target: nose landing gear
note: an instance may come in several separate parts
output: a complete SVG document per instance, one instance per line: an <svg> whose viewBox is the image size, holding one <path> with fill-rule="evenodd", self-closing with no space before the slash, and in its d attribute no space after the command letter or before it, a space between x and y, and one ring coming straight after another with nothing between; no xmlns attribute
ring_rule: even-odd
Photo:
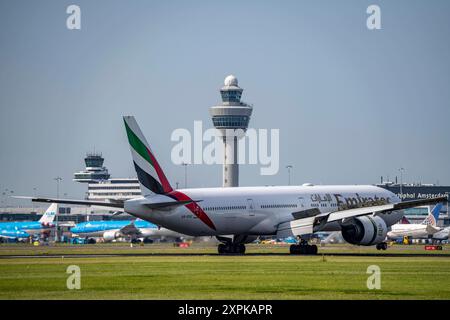
<svg viewBox="0 0 450 320"><path fill-rule="evenodd" d="M318 247L315 245L309 245L307 241L300 239L299 244L295 244L290 246L290 254L301 255L317 255L318 251Z"/></svg>
<svg viewBox="0 0 450 320"><path fill-rule="evenodd" d="M376 249L379 250L386 250L387 248L388 247L386 242L381 242L383 243L379 243L376 245Z"/></svg>

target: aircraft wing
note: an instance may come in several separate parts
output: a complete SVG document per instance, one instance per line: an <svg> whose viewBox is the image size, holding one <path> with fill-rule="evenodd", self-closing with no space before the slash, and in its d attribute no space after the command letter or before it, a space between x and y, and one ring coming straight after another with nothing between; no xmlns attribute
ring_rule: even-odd
<svg viewBox="0 0 450 320"><path fill-rule="evenodd" d="M322 213L316 208L293 213L292 215L294 220L284 222L278 226L277 237L282 238L293 236L293 237L314 233L314 227L318 227L323 226L327 223L365 215L373 214L374 215L386 212L400 210L419 206L428 205L444 202L447 202L447 197L438 197L434 198L408 201L396 203L361 207L324 213Z"/></svg>
<svg viewBox="0 0 450 320"><path fill-rule="evenodd" d="M14 198L25 199L29 199L33 202L55 203L70 204L79 205L94 206L98 206L119 208L124 209L124 202L115 200L107 201L78 200L64 199L46 198L34 197L18 196L14 196ZM153 199L146 199L142 201L142 204L151 209L158 210L170 210L177 206L185 205L194 202L199 202L203 200L170 201L156 201Z"/></svg>
<svg viewBox="0 0 450 320"><path fill-rule="evenodd" d="M415 207L419 206L430 205L438 203L446 202L448 201L447 197L438 197L434 198L415 200L383 205L373 206L337 211L330 213L328 216L327 222L331 222L362 215L381 213L392 211L401 210Z"/></svg>
<svg viewBox="0 0 450 320"><path fill-rule="evenodd" d="M134 222L131 222L131 223L123 227L118 231L124 235L130 236L133 235L140 235L141 233L141 231L135 226Z"/></svg>
<svg viewBox="0 0 450 320"><path fill-rule="evenodd" d="M55 203L70 204L79 205L96 206L100 206L120 208L124 209L124 203L122 202L114 201L110 202L102 201L80 200L65 199L45 198L35 197L17 196L13 196L13 198L25 199L29 199L33 202Z"/></svg>

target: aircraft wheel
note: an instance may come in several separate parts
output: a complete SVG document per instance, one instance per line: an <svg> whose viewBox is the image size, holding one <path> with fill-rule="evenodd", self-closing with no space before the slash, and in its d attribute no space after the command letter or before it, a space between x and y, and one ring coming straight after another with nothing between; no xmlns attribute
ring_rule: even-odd
<svg viewBox="0 0 450 320"><path fill-rule="evenodd" d="M387 243L382 243L381 246L382 251L383 250L387 250Z"/></svg>
<svg viewBox="0 0 450 320"><path fill-rule="evenodd" d="M239 244L238 247L237 253L241 254L245 254L246 248L244 244Z"/></svg>
<svg viewBox="0 0 450 320"><path fill-rule="evenodd" d="M226 252L226 246L223 244L219 244L218 247L218 253L221 254L225 254Z"/></svg>
<svg viewBox="0 0 450 320"><path fill-rule="evenodd" d="M299 251L298 249L298 245L291 245L290 248L290 254L296 254L300 253L297 251Z"/></svg>
<svg viewBox="0 0 450 320"><path fill-rule="evenodd" d="M290 254L305 255L316 255L318 252L318 247L315 245L291 245L290 248Z"/></svg>

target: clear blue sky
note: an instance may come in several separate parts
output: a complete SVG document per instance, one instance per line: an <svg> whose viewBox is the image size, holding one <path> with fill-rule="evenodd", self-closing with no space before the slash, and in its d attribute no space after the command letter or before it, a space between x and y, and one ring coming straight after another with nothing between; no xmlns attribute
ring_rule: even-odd
<svg viewBox="0 0 450 320"><path fill-rule="evenodd" d="M31 195L35 186L39 194L54 196L56 192L55 176L62 176L61 191L76 199L83 196L87 186L71 181L73 172L83 169L83 155L94 149L102 152L112 176L134 176L121 118L125 114L135 115L171 182L183 181L183 168L172 164L170 133L177 128L193 129L193 120L202 120L211 127L208 108L220 101L219 89L225 76L231 73L237 76L244 91L243 100L255 105L250 125L256 128L280 128L280 160L282 168L277 176L259 176L259 166L241 166L241 185L287 184L286 164L294 165L293 183L352 184L377 183L382 175L394 178L400 166L405 168L405 181L450 184L449 160L450 78L450 2L445 0L345 1L13 1L0 0L0 191L11 188L16 194ZM189 186L218 186L221 182L221 166L189 166ZM72 3L80 5L82 12L82 30L72 32L66 28L66 7ZM382 14L382 31L369 31L366 27L366 8L371 4L379 4Z"/></svg>

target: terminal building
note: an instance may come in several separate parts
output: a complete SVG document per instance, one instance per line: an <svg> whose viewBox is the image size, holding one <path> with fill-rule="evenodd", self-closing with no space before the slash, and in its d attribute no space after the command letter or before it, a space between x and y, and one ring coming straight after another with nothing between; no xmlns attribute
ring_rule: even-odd
<svg viewBox="0 0 450 320"><path fill-rule="evenodd" d="M87 183L88 188L86 194L86 199L89 200L105 201L112 200L127 200L141 196L141 192L138 180L137 178L111 178L107 168L103 166L104 159L100 153L88 153L85 160L86 169L75 173L73 180L82 183Z"/></svg>
<svg viewBox="0 0 450 320"><path fill-rule="evenodd" d="M90 200L104 201L113 200L126 200L135 198L141 196L141 192L139 183L137 179L133 178L109 178L111 179L88 183L87 199Z"/></svg>
<svg viewBox="0 0 450 320"><path fill-rule="evenodd" d="M450 186L440 186L432 184L402 184L390 182L381 183L376 186L384 188L394 193L404 201L422 199L437 197L449 197L450 191ZM405 215L411 222L420 223L428 213L429 208L427 206L423 207L418 207L405 210ZM448 226L450 223L450 217L449 206L448 202L443 207L440 214L440 218L438 222L438 226Z"/></svg>

